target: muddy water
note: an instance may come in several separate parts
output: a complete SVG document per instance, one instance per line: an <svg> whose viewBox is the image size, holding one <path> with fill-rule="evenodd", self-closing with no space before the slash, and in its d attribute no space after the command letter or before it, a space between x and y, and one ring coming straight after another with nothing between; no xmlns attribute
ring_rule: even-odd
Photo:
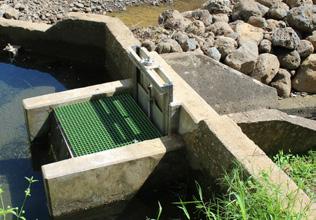
<svg viewBox="0 0 316 220"><path fill-rule="evenodd" d="M168 9L175 9L181 11L179 12L187 11L195 9L202 7L200 6L207 0L174 0L174 4L169 4L158 6L148 6L148 5L128 7L126 11L112 13L107 15L120 18L127 26L131 27L144 27L156 25L158 24L158 18L161 12Z"/></svg>

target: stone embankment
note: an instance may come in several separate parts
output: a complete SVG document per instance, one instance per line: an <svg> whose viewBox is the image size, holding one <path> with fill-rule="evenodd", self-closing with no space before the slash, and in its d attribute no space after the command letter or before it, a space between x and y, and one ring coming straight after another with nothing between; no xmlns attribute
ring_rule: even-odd
<svg viewBox="0 0 316 220"><path fill-rule="evenodd" d="M154 50L160 53L165 53L195 51L202 53L260 81L277 89L279 97L288 97L292 94L316 93L316 56L315 52L316 42L316 1L308 0L240 0L236 1L224 0L209 0L199 9L181 13L175 10L169 10L162 13L159 18L159 26L155 27L133 29L134 33L150 51Z"/></svg>

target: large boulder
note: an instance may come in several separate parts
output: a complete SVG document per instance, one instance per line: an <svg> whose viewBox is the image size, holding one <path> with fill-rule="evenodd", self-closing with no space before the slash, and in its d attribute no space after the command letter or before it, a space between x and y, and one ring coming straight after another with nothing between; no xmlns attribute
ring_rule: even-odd
<svg viewBox="0 0 316 220"><path fill-rule="evenodd" d="M263 29L256 27L253 26L249 24L241 22L238 22L234 27L235 32L239 34L239 41L241 45L243 43L241 42L249 41L253 40L254 41L258 44L262 41L263 37Z"/></svg>
<svg viewBox="0 0 316 220"><path fill-rule="evenodd" d="M255 1L261 3L261 4L266 6L269 7L270 7L280 2L282 2L282 0L257 0Z"/></svg>
<svg viewBox="0 0 316 220"><path fill-rule="evenodd" d="M227 35L234 32L230 25L228 23L219 21L220 22L216 22L209 26L210 27L206 29L210 31L211 31L216 35Z"/></svg>
<svg viewBox="0 0 316 220"><path fill-rule="evenodd" d="M164 28L174 30L185 30L187 26L191 23L191 21L183 16L179 11L175 10L167 10L163 12L160 15L158 20L159 24L163 25Z"/></svg>
<svg viewBox="0 0 316 220"><path fill-rule="evenodd" d="M206 9L211 13L230 13L232 11L231 8L231 1L229 0L208 0L208 1L204 3L202 7Z"/></svg>
<svg viewBox="0 0 316 220"><path fill-rule="evenodd" d="M157 44L156 51L160 54L164 53L181 52L183 51L181 47L176 40L172 39L165 39L161 41Z"/></svg>
<svg viewBox="0 0 316 220"><path fill-rule="evenodd" d="M300 66L301 60L299 53L295 50L292 51L288 50L281 49L276 51L276 54L280 62L282 68L284 68L290 70L294 70L298 68Z"/></svg>
<svg viewBox="0 0 316 220"><path fill-rule="evenodd" d="M280 20L287 16L287 15L289 11L290 10L288 5L282 2L278 2L278 3L272 5L269 10L268 13L268 15L270 18Z"/></svg>
<svg viewBox="0 0 316 220"><path fill-rule="evenodd" d="M299 45L297 49L298 52L301 58L303 59L307 57L314 52L314 47L313 45L310 41L306 40L301 40Z"/></svg>
<svg viewBox="0 0 316 220"><path fill-rule="evenodd" d="M304 5L303 6L292 8L289 12L286 18L286 19L290 26L298 30L305 32L311 32L315 30L316 24L316 6Z"/></svg>
<svg viewBox="0 0 316 220"><path fill-rule="evenodd" d="M271 86L277 89L278 96L285 98L289 97L291 92L291 74L285 69L279 69L278 73L276 75L271 83Z"/></svg>
<svg viewBox="0 0 316 220"><path fill-rule="evenodd" d="M220 36L216 38L215 43L215 47L218 49L222 56L222 58L224 58L229 54L236 50L237 46L238 46L237 42L233 39L228 37Z"/></svg>
<svg viewBox="0 0 316 220"><path fill-rule="evenodd" d="M251 75L251 76L259 81L263 82L261 83L269 84L275 76L279 70L280 64L278 59L275 55L268 53L263 53L265 54L260 54L257 62L255 66L254 70Z"/></svg>
<svg viewBox="0 0 316 220"><path fill-rule="evenodd" d="M3 17L7 19L18 19L19 17L19 13L20 15L19 11L9 5L1 3L3 4L0 7L0 17Z"/></svg>
<svg viewBox="0 0 316 220"><path fill-rule="evenodd" d="M313 0L285 0L285 3L291 7L291 8L298 7L304 5L313 5Z"/></svg>
<svg viewBox="0 0 316 220"><path fill-rule="evenodd" d="M315 50L316 46L316 31L313 31L312 35L309 36L305 39L311 42L313 45Z"/></svg>
<svg viewBox="0 0 316 220"><path fill-rule="evenodd" d="M242 19L240 20L248 21L248 19L252 16L263 16L268 12L269 8L253 0L241 0L234 6L232 14L232 19L235 20Z"/></svg>
<svg viewBox="0 0 316 220"><path fill-rule="evenodd" d="M309 57L304 60L297 72L297 73L292 81L292 86L295 90L303 92L316 93L316 54L311 54Z"/></svg>
<svg viewBox="0 0 316 220"><path fill-rule="evenodd" d="M196 20L194 21L187 26L185 30L187 33L191 33L197 35L202 35L205 31L205 26L203 22L198 20Z"/></svg>
<svg viewBox="0 0 316 220"><path fill-rule="evenodd" d="M259 47L259 52L262 53L270 53L272 49L272 45L271 41L267 40L268 39L264 39L260 42Z"/></svg>
<svg viewBox="0 0 316 220"><path fill-rule="evenodd" d="M227 55L226 60L225 58L225 63L229 66L248 75L252 73L253 71L259 55L258 50L257 43L254 41L249 41L247 42L243 42L243 43L238 49Z"/></svg>
<svg viewBox="0 0 316 220"><path fill-rule="evenodd" d="M300 42L300 39L296 32L290 27L285 27L287 28L279 28L273 31L272 38L272 42L273 46L281 47L289 49L296 49L298 46Z"/></svg>
<svg viewBox="0 0 316 220"><path fill-rule="evenodd" d="M193 19L202 21L203 22L205 26L207 26L211 25L213 21L213 17L212 16L209 12L208 10L204 10L198 9L196 10L183 12L182 15L186 18L193 20Z"/></svg>

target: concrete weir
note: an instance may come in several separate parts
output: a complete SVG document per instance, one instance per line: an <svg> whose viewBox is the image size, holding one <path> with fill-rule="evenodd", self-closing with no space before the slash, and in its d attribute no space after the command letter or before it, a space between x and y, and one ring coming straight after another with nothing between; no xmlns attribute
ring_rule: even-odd
<svg viewBox="0 0 316 220"><path fill-rule="evenodd" d="M113 219L122 208L126 202L134 196L151 174L168 155L176 155L183 149L187 155L184 159L188 161L192 169L202 174L200 182L207 185L212 179L220 177L233 166L234 161L238 161L246 171L260 181L260 172L267 171L271 182L281 185L281 193L285 196L293 192L297 193L295 210L300 210L310 205L311 200L282 170L277 167L261 148L256 145L242 130L233 119L225 115L221 116L170 66L155 52L146 53L147 58L138 63L146 66L138 65L133 58L133 48L140 45L126 26L118 19L105 16L71 13L68 18L52 26L9 20L0 19L0 37L2 42L20 45L26 50L36 54L53 56L62 59L77 60L104 66L108 74L117 81L27 99L23 101L30 142L34 143L48 136L51 130L52 116L54 108L97 98L113 96L124 92L132 95L147 113L146 104L152 97L160 108L154 108L152 121L163 133L163 137L145 141L105 151L77 157L72 157L41 166L43 175L50 214L54 217L66 216L75 212L102 206L111 209L108 213L108 219ZM168 83L162 85L172 85L172 99L165 103L166 98L161 98L155 90L148 100L144 91L138 88L138 83L146 84L148 80L136 74L143 71L156 71L154 77L158 81L167 79ZM315 216L315 206L311 205L310 220ZM170 160L168 162L171 167L178 166ZM160 117L164 119L162 124L156 119ZM161 109L162 114L155 113L156 109Z"/></svg>

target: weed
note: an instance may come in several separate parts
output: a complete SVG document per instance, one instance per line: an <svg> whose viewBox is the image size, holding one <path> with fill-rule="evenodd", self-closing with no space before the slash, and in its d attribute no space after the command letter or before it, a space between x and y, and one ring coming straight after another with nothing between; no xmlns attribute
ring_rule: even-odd
<svg viewBox="0 0 316 220"><path fill-rule="evenodd" d="M285 154L282 150L278 154L273 157L274 162L285 172L289 175L298 186L300 188L314 201L316 200L316 151L310 151L305 155L297 155L289 153Z"/></svg>
<svg viewBox="0 0 316 220"><path fill-rule="evenodd" d="M9 206L5 206L2 194L4 193L4 192L0 186L0 217L1 217L5 220L8 215L10 215L15 216L17 220L26 220L25 215L25 205L28 198L31 197L31 185L36 182L38 181L33 178L34 177L27 178L29 177L25 177L28 183L28 185L25 191L24 192L24 199L20 208L17 207L13 208Z"/></svg>
<svg viewBox="0 0 316 220"><path fill-rule="evenodd" d="M258 182L252 177L245 177L240 167L235 167L230 174L226 174L220 182L227 188L227 192L222 196L206 202L203 194L202 189L198 183L196 183L197 193L198 196L193 198L193 201L180 201L175 203L183 212L186 219L190 220L193 219L221 220L250 220L254 219L271 220L286 219L297 220L304 219L306 212L297 213L292 209L295 201L295 195L289 195L285 198L281 193L280 186L275 185L270 182L267 174L262 173L262 182ZM286 198L288 206L285 209L283 205ZM190 213L192 206L194 211Z"/></svg>

